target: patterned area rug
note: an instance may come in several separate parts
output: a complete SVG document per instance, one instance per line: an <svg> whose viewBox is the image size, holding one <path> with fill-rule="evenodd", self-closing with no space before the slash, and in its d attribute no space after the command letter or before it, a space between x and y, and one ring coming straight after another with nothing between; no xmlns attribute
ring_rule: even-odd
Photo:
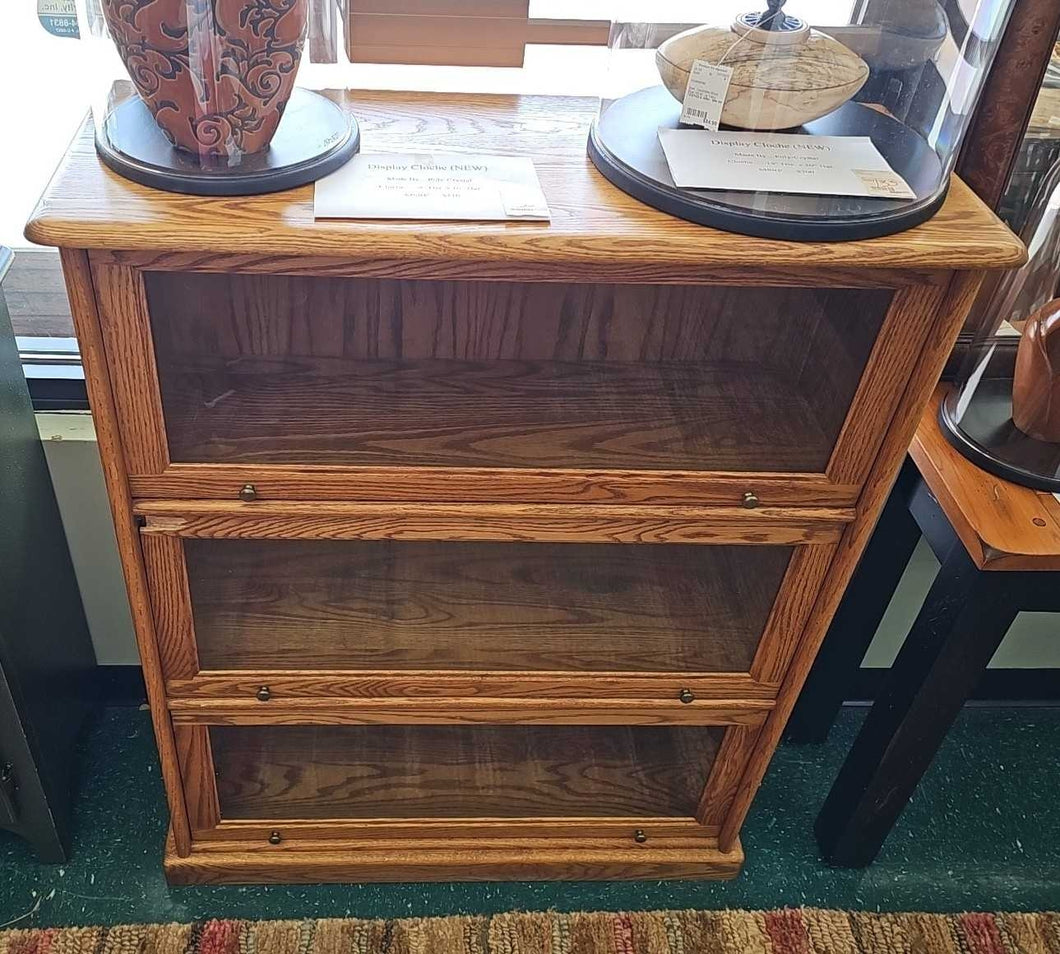
<svg viewBox="0 0 1060 954"><path fill-rule="evenodd" d="M769 912L721 911L672 911L637 913L541 913L397 920L215 921L179 925L136 925L107 928L31 929L0 932L0 954L818 954L1060 954L1060 913L935 915L929 914L878 914L807 909L792 909Z"/></svg>

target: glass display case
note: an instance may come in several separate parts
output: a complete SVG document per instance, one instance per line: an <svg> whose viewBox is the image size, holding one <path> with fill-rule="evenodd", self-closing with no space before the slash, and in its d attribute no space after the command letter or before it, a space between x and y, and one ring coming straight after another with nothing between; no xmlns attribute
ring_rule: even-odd
<svg viewBox="0 0 1060 954"><path fill-rule="evenodd" d="M723 0L706 6L678 2L654 4L648 21L643 3L630 2L614 17L609 42L611 54L603 85L600 112L589 138L589 156L608 179L640 200L683 218L747 234L798 240L858 239L892 233L925 221L941 206L962 139L1006 24L1014 0L964 0L946 4L929 0ZM860 169L852 161L830 180L834 194L821 194L820 183L800 181L809 164L794 153L792 176L779 188L772 154L777 134L813 137L867 137L875 148L873 165ZM721 130L713 140L739 150L745 173L736 183L719 180L718 165L705 160L699 178L676 182L660 140L660 130L694 129ZM697 71L697 107L706 95L705 115L681 107L694 67ZM694 151L707 141L702 130L685 147ZM698 15L710 22L688 22Z"/></svg>
<svg viewBox="0 0 1060 954"><path fill-rule="evenodd" d="M166 190L211 195L242 194L275 191L310 182L338 168L359 149L357 123L339 105L300 83L301 67L312 57L313 47L308 42L311 0L77 0L79 31L84 44L81 67L90 88L97 149L102 160L116 172L141 183Z"/></svg>
<svg viewBox="0 0 1060 954"><path fill-rule="evenodd" d="M967 323L973 340L958 371L954 386L940 408L943 431L953 444L977 464L993 474L1040 490L1060 491L1060 260L1060 162L1046 176L1021 235L1029 249L1029 261L1022 268L1006 273L992 293L980 296Z"/></svg>

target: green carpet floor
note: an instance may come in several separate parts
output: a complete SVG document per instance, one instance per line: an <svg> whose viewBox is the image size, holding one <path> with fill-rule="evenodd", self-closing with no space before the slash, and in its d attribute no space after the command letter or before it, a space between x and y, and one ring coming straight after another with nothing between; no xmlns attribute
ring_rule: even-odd
<svg viewBox="0 0 1060 954"><path fill-rule="evenodd" d="M743 833L748 865L735 882L523 883L209 887L168 888L159 865L166 818L148 714L137 709L107 709L87 735L84 755L85 773L77 820L73 860L67 866L43 866L17 837L0 831L0 924L16 919L19 927L193 920L205 918L399 917L529 910L636 910L695 907L771 908L802 905L873 910L1030 910L1060 907L1060 708L966 709L875 865L860 871L831 869L818 859L811 823L863 716L861 710L844 710L828 745L780 748Z"/></svg>

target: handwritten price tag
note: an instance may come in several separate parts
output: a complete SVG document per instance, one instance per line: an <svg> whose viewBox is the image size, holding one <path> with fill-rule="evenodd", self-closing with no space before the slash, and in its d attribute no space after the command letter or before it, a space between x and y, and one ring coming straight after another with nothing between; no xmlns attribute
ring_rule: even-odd
<svg viewBox="0 0 1060 954"><path fill-rule="evenodd" d="M875 170L851 169L852 173L863 183L869 195L881 197L888 197L908 199L916 198L915 194L902 177L890 170Z"/></svg>
<svg viewBox="0 0 1060 954"><path fill-rule="evenodd" d="M709 131L718 131L725 100L733 72L731 67L714 65L697 58L692 65L683 103L680 119L681 124L701 126Z"/></svg>

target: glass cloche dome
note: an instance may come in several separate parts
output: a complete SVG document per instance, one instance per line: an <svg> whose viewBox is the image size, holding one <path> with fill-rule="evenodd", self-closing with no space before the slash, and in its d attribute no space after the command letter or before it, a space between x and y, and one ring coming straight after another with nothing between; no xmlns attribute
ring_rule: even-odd
<svg viewBox="0 0 1060 954"><path fill-rule="evenodd" d="M616 185L643 201L685 219L749 234L797 240L859 239L901 231L928 219L942 204L959 148L1015 0L789 0L713 0L709 4L662 0L651 5L631 0L612 19L610 54L599 116L589 136L589 154L599 170ZM812 150L801 140L793 144L793 136L816 140Z"/></svg>
<svg viewBox="0 0 1060 954"><path fill-rule="evenodd" d="M359 142L357 125L340 106L302 84L313 51L307 40L312 0L76 0L79 32L83 42L82 71L90 90L97 151L104 162L118 173L147 185L172 191L220 195L276 191L315 180L340 166L356 152Z"/></svg>
<svg viewBox="0 0 1060 954"><path fill-rule="evenodd" d="M991 295L980 297L967 324L974 338L959 368L955 385L939 411L943 431L957 448L984 469L1001 477L1039 490L1060 491L1060 163L1055 164L1043 183L1021 236L1030 250L1028 264L1004 275Z"/></svg>

